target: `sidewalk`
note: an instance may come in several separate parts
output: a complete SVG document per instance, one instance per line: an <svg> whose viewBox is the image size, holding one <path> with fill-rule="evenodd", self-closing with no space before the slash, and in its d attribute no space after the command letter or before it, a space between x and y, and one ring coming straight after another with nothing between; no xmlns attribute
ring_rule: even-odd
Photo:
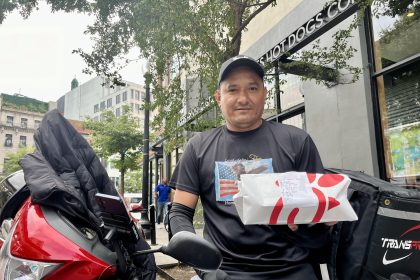
<svg viewBox="0 0 420 280"><path fill-rule="evenodd" d="M151 245L151 240L149 239L146 240L151 247L152 249L156 249L168 243L169 242L168 235L168 234L163 225L164 224L156 224L156 245ZM175 259L162 253L156 253L154 254L157 266L161 268L165 268L174 266L178 264L179 262ZM198 235L202 237L203 235L203 229L195 229L197 234Z"/></svg>

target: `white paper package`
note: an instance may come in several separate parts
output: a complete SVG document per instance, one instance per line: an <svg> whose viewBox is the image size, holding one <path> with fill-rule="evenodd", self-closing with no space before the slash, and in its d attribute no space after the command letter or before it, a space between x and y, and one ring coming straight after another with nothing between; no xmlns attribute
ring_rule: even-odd
<svg viewBox="0 0 420 280"><path fill-rule="evenodd" d="M240 177L239 192L232 197L238 213L241 219L244 224L308 224L337 221L352 221L358 219L347 198L347 190L351 180L345 174L318 174L302 172L288 172L286 173L254 174L242 174Z"/></svg>

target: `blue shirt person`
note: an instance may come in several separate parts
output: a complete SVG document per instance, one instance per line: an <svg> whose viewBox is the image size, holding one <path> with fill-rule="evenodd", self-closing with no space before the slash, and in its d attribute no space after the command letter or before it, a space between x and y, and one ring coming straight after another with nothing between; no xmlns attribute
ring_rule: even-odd
<svg viewBox="0 0 420 280"><path fill-rule="evenodd" d="M170 200L170 195L171 189L169 185L168 186L168 182L167 178L163 178L162 182L155 187L155 197L157 200L157 221L158 225L163 220L167 213L167 204Z"/></svg>

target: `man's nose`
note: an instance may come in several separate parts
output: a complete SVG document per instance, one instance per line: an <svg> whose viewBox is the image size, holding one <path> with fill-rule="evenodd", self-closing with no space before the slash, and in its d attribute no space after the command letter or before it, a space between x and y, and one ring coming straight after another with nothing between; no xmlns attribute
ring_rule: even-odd
<svg viewBox="0 0 420 280"><path fill-rule="evenodd" d="M241 89L239 92L237 100L238 103L248 103L249 99L249 95L246 89Z"/></svg>

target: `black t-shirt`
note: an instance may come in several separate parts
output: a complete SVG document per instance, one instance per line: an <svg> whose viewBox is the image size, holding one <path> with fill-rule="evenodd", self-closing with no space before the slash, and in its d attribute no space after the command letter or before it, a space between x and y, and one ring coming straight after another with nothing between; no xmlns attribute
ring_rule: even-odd
<svg viewBox="0 0 420 280"><path fill-rule="evenodd" d="M230 131L224 126L201 133L190 140L187 144L183 155L176 168L172 177L172 182L178 189L199 195L203 206L205 226L204 231L204 237L216 245L223 255L223 269L240 278L240 274L245 271L246 275L244 279L265 279L275 279L276 275L282 275L282 279L293 279L285 277L289 272L293 270L311 274L312 269L308 267L307 260L309 252L308 248L323 247L325 239L324 227L319 225L308 228L303 225L299 226L298 232L294 233L286 226L252 225L243 225L231 200L229 194L225 196L221 195L224 189L234 190L234 181L239 173L251 173L301 171L316 173L323 173L323 166L315 145L309 135L304 131L292 126L263 121L260 127L251 131L238 133Z"/></svg>

